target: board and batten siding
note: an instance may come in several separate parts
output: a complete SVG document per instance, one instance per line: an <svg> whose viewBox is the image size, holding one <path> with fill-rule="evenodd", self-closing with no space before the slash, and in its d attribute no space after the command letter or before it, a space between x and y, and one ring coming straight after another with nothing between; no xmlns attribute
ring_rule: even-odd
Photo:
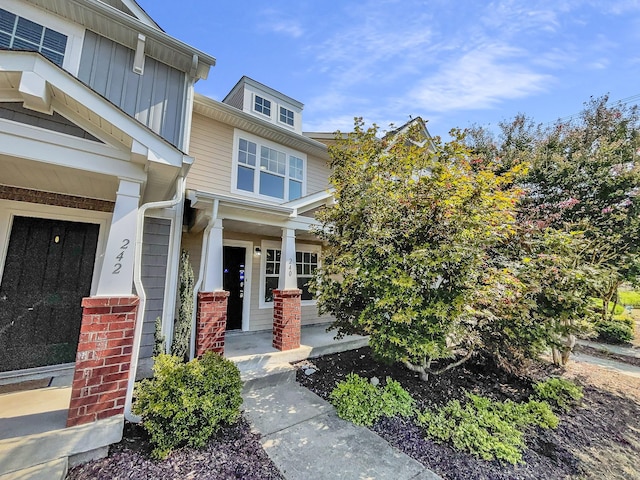
<svg viewBox="0 0 640 480"><path fill-rule="evenodd" d="M146 305L139 357L139 364L140 368L146 367L153 354L155 325L155 318L162 317L165 294L165 286L171 230L171 220L151 217L145 218L143 239L141 276L146 295Z"/></svg>
<svg viewBox="0 0 640 480"><path fill-rule="evenodd" d="M182 142L183 119L186 90L186 78L185 74L150 57L145 58L144 75L138 75L132 71L135 51L87 30L84 40L78 78L113 103L174 145L180 147Z"/></svg>
<svg viewBox="0 0 640 480"><path fill-rule="evenodd" d="M260 308L259 302L260 290L260 285L263 280L260 275L261 258L252 254L252 267L251 290L250 295L244 297L250 299L249 331L271 330L273 325L273 308L270 306L266 308ZM184 234L182 240L182 247L189 252L196 279L198 275L202 242L202 233L196 234ZM308 325L331 322L334 318L327 315L319 316L316 305L305 305L301 307L302 325ZM252 242L254 248L261 245L262 240L268 240L278 242L282 240L277 237L265 237L238 232L228 231L224 229L224 240L240 240ZM302 240L300 243L309 243Z"/></svg>
<svg viewBox="0 0 640 480"><path fill-rule="evenodd" d="M198 114L193 114L190 148L190 153L195 159L187 178L187 188L205 192L216 193L231 195L233 159L233 148L234 128L230 126ZM307 195L328 189L328 178L331 172L325 160L308 154L307 159ZM282 200L274 200L274 203L282 203Z"/></svg>

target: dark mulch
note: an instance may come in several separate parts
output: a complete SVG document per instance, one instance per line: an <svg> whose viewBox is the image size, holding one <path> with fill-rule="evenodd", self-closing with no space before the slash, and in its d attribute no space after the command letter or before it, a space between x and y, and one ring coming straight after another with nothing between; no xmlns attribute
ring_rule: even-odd
<svg viewBox="0 0 640 480"><path fill-rule="evenodd" d="M622 355L614 353L606 349L606 347L600 348L595 348L590 346L584 345L575 345L577 346L573 349L577 352L602 358L613 360L640 367L640 358L627 355Z"/></svg>
<svg viewBox="0 0 640 480"><path fill-rule="evenodd" d="M391 444L448 480L501 479L542 479L591 478L596 479L623 478L640 478L640 470L634 470L635 459L640 457L640 406L632 400L587 386L584 387L585 396L580 406L560 416L560 426L555 430L533 429L526 434L527 448L522 456L525 463L515 466L496 461L486 462L466 453L454 451L450 446L425 440L420 428L413 421L395 418L379 420L372 429ZM472 361L438 376L432 376L428 382L423 382L401 365L386 366L373 361L368 348L329 355L298 364L297 378L300 383L325 399L338 382L351 372L370 378L376 375L383 383L387 376L399 381L421 406L442 406L452 399L465 400L465 391L500 400L524 401L533 392L531 378L521 378L503 371L488 361ZM541 366L532 376L537 378L561 372L549 366ZM310 375L303 373L309 362L318 370ZM610 458L612 465L604 464L599 458Z"/></svg>
<svg viewBox="0 0 640 480"><path fill-rule="evenodd" d="M284 478L268 457L260 445L259 436L250 432L250 426L243 418L236 424L223 429L204 449L183 448L174 452L164 461L152 461L149 455L151 450L146 433L138 425L126 424L123 440L110 448L109 457L78 466L70 470L66 480L113 480L134 479L138 480L193 479L214 479L218 480L235 479L280 479Z"/></svg>

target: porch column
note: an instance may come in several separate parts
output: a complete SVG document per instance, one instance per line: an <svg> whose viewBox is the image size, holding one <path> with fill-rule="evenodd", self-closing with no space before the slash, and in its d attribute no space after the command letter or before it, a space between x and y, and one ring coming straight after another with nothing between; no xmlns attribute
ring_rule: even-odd
<svg viewBox="0 0 640 480"><path fill-rule="evenodd" d="M273 321L273 347L279 350L288 350L300 348L301 324L301 291L297 286L296 248L295 239L295 230L290 228L283 228L282 239L280 271L278 290L274 290L273 295L274 300Z"/></svg>
<svg viewBox="0 0 640 480"><path fill-rule="evenodd" d="M227 305L229 293L223 290L223 232L222 219L216 219L210 231L206 247L207 251L203 253L203 261L205 261L205 270L202 291L198 292L196 337L196 356L200 357L207 351L214 351L222 355L224 354L225 337L227 318Z"/></svg>
<svg viewBox="0 0 640 480"><path fill-rule="evenodd" d="M140 183L121 179L117 195L97 289L96 296L102 297L132 295L133 280L134 258L137 224L137 213L140 196Z"/></svg>
<svg viewBox="0 0 640 480"><path fill-rule="evenodd" d="M140 196L140 183L122 179L119 184L114 211L95 297L85 298L82 302L83 312L67 423L68 427L96 421L123 413L133 347L134 329L137 316L139 300L137 296L132 295L133 283L134 255L137 225L137 214Z"/></svg>

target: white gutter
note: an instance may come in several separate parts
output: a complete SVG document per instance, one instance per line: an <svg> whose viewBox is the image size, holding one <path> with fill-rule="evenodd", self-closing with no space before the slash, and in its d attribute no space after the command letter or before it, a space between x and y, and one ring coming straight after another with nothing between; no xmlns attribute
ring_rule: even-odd
<svg viewBox="0 0 640 480"><path fill-rule="evenodd" d="M141 417L133 414L131 410L134 385L139 357L139 352L142 334L142 330L146 305L146 293L142 283L141 268L143 237L144 222L146 211L152 209L169 208L178 204L183 198L186 182L184 176L180 176L176 182L176 191L173 199L169 200L148 203L143 205L138 209L137 216L137 223L136 238L134 256L134 283L139 300L137 316L136 320L132 354L124 408L125 419L134 423L140 423ZM179 228L174 220L173 228Z"/></svg>
<svg viewBox="0 0 640 480"><path fill-rule="evenodd" d="M198 278L194 286L193 297L193 305L194 305L191 322L191 335L190 344L189 359L192 360L195 356L196 330L198 293L202 284L206 265L208 260L208 244L210 232L214 224L217 219L219 206L219 200L215 198L213 205L213 213L203 233L200 264Z"/></svg>

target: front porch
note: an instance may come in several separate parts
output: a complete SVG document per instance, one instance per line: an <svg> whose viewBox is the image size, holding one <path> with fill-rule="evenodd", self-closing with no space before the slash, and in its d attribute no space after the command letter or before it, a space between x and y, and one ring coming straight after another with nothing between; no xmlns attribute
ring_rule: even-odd
<svg viewBox="0 0 640 480"><path fill-rule="evenodd" d="M120 440L124 421L123 415L69 428L65 428L71 395L72 376L66 375L54 376L44 388L0 394L0 479L21 478L18 471L26 465L35 465L45 473L44 478L63 478L69 464L105 454L109 444ZM272 346L272 331L227 333L225 341L225 356L238 364L246 389L271 383L281 383L284 376L290 380L294 372L288 363L322 355L359 348L368 345L368 338L354 335L338 340L334 339L335 332L326 332L327 324L302 326L301 347L287 351L279 351ZM8 385L0 386L7 389Z"/></svg>

